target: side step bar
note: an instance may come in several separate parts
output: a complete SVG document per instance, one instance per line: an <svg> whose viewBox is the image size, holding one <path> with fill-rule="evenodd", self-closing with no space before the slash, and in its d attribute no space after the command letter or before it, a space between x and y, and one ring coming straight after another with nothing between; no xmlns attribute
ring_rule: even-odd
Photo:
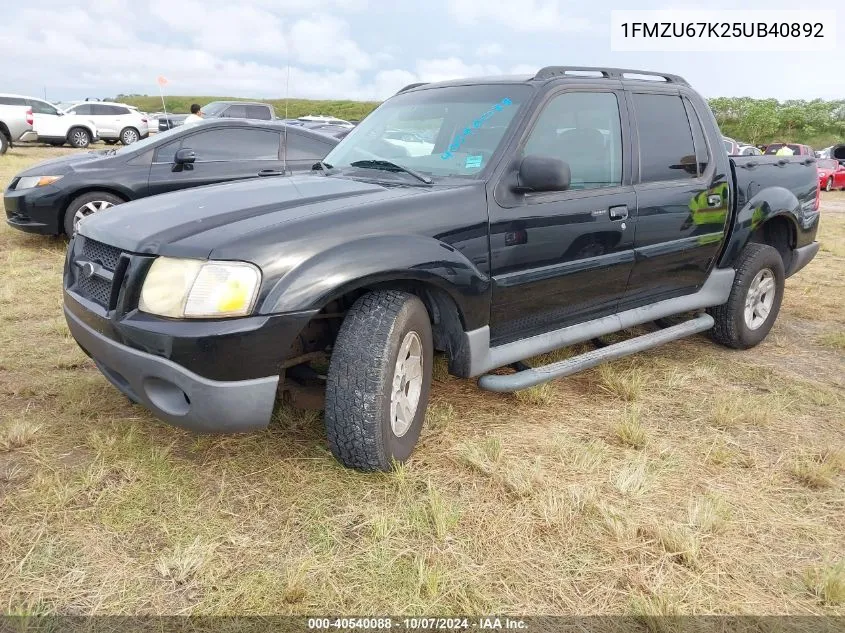
<svg viewBox="0 0 845 633"><path fill-rule="evenodd" d="M506 375L484 375L479 380L479 386L486 390L497 392L511 392L525 389L557 378L564 377L594 367L604 362L633 354L711 329L714 324L714 318L705 312L694 318L674 326L643 335L551 364L529 369Z"/></svg>

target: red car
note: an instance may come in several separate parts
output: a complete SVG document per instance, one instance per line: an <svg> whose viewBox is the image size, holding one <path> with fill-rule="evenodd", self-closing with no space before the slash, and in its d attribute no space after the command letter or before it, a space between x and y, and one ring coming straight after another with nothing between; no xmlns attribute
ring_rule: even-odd
<svg viewBox="0 0 845 633"><path fill-rule="evenodd" d="M836 189L845 189L845 165L834 159L820 159L816 162L820 188L829 191Z"/></svg>

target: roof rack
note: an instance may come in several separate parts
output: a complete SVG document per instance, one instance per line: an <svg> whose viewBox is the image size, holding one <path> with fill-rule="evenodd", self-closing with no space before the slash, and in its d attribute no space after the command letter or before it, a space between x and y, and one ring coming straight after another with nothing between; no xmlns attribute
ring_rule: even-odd
<svg viewBox="0 0 845 633"><path fill-rule="evenodd" d="M406 86L399 90L396 94L400 94L401 93L412 89L418 87L422 86L427 84L429 82L419 82L417 83L413 83Z"/></svg>
<svg viewBox="0 0 845 633"><path fill-rule="evenodd" d="M638 70L617 68L597 67L563 66L548 66L540 69L534 77L535 80L546 80L567 75L578 76L577 73L589 72L601 74L602 78L623 79L634 79L631 77L625 77L625 75L637 75L645 77L651 77L660 78L667 83L673 83L688 86L688 82L680 76L672 74Z"/></svg>

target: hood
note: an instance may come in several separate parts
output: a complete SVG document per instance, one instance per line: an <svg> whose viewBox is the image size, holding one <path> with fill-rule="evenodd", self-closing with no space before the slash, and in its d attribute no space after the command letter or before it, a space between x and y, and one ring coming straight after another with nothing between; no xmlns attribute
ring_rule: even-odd
<svg viewBox="0 0 845 633"><path fill-rule="evenodd" d="M335 212L354 206L360 206L416 194L426 190L416 187L394 187L336 177L312 174L298 176L261 178L191 189L147 198L120 205L106 213L91 215L79 224L79 233L85 237L118 247L125 251L185 257L206 258L215 248L235 241L243 236L310 216Z"/></svg>
<svg viewBox="0 0 845 633"><path fill-rule="evenodd" d="M107 158L111 158L113 156L107 156L99 151L93 151L89 152L77 152L53 159L41 162L19 173L18 176L63 175L72 170L74 165L82 163L90 163Z"/></svg>

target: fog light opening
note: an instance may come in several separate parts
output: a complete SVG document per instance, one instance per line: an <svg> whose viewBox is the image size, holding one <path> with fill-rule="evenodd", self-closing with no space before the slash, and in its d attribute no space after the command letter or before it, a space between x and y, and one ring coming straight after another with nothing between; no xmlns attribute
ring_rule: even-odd
<svg viewBox="0 0 845 633"><path fill-rule="evenodd" d="M151 404L165 413L170 415L181 416L187 414L190 408L190 400L186 393L175 384L160 378L154 377L146 377L143 382L144 391Z"/></svg>

